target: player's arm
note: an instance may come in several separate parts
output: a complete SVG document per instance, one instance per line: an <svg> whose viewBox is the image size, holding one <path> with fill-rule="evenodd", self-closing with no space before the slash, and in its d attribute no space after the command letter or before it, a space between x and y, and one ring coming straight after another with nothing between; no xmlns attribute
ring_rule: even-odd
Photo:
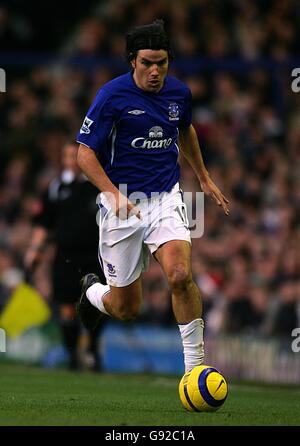
<svg viewBox="0 0 300 446"><path fill-rule="evenodd" d="M130 212L140 218L140 211L123 195L119 191L106 174L95 154L94 150L82 144L80 144L78 149L77 162L83 172L93 184L97 187L99 191L104 193L110 201L117 216L121 218L127 218Z"/></svg>
<svg viewBox="0 0 300 446"><path fill-rule="evenodd" d="M77 156L77 162L79 166L83 172L96 187L102 192L110 193L114 195L118 194L118 190L109 179L100 163L97 158L94 150L80 143Z"/></svg>
<svg viewBox="0 0 300 446"><path fill-rule="evenodd" d="M226 215L228 215L229 211L228 205L229 201L227 199L218 188L211 179L207 170L204 163L197 135L193 125L188 126L190 127L180 129L178 138L180 151L187 160L193 169L200 183L202 189L204 193L212 197L218 205L222 207Z"/></svg>

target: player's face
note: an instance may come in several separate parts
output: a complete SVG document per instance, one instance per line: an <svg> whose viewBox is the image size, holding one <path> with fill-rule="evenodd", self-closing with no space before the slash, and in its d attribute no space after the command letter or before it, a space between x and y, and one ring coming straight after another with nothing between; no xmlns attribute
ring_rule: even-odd
<svg viewBox="0 0 300 446"><path fill-rule="evenodd" d="M137 86L146 91L155 93L159 91L163 86L164 80L167 74L169 63L167 50L151 50L146 49L144 50L139 50L136 58L131 63L134 70L133 76Z"/></svg>

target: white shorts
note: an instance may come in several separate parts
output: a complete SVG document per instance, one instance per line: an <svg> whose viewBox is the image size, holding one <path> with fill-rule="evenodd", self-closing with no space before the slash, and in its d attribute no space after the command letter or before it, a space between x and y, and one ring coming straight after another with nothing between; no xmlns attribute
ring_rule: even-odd
<svg viewBox="0 0 300 446"><path fill-rule="evenodd" d="M114 214L106 197L101 192L99 231L99 260L103 269L108 284L117 287L124 287L134 282L148 266L148 257L149 251L153 254L162 244L171 240L183 240L191 243L191 239L185 204L182 199L182 195L178 182L170 192L165 192L156 197L142 200L135 204L140 209L142 220L133 215L126 220L122 220Z"/></svg>

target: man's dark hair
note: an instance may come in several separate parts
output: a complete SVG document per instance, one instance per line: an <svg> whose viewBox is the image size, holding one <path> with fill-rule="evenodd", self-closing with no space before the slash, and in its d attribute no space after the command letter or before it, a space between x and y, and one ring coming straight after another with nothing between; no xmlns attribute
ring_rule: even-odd
<svg viewBox="0 0 300 446"><path fill-rule="evenodd" d="M148 25L138 26L134 28L128 33L126 35L126 56L127 62L130 62L137 57L137 52L142 49L161 50L166 50L168 53L169 59L172 60L173 56L169 40L164 28L164 24L163 20L155 20L154 22Z"/></svg>

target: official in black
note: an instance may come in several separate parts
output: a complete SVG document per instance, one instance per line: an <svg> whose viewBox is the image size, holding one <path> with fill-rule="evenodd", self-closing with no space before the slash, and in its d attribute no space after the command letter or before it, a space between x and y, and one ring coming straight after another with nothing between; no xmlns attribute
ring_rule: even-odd
<svg viewBox="0 0 300 446"><path fill-rule="evenodd" d="M25 258L25 266L30 270L39 260L41 251L45 243L50 237L54 240L56 247L56 252L52 270L53 296L58 305L59 319L64 344L69 353L69 367L76 370L79 366L78 351L78 343L80 332L80 324L76 314L76 303L79 299L81 290L80 283L80 278L89 272L94 271L100 275L97 249L99 234L96 218L98 208L96 202L98 191L79 170L77 163L77 145L69 142L62 150L62 172L50 184L41 202L41 210L35 218L32 236ZM97 347L96 342L99 332L91 331L89 335L89 349L94 367L98 369L100 362L97 353ZM101 277L105 282L105 277Z"/></svg>

